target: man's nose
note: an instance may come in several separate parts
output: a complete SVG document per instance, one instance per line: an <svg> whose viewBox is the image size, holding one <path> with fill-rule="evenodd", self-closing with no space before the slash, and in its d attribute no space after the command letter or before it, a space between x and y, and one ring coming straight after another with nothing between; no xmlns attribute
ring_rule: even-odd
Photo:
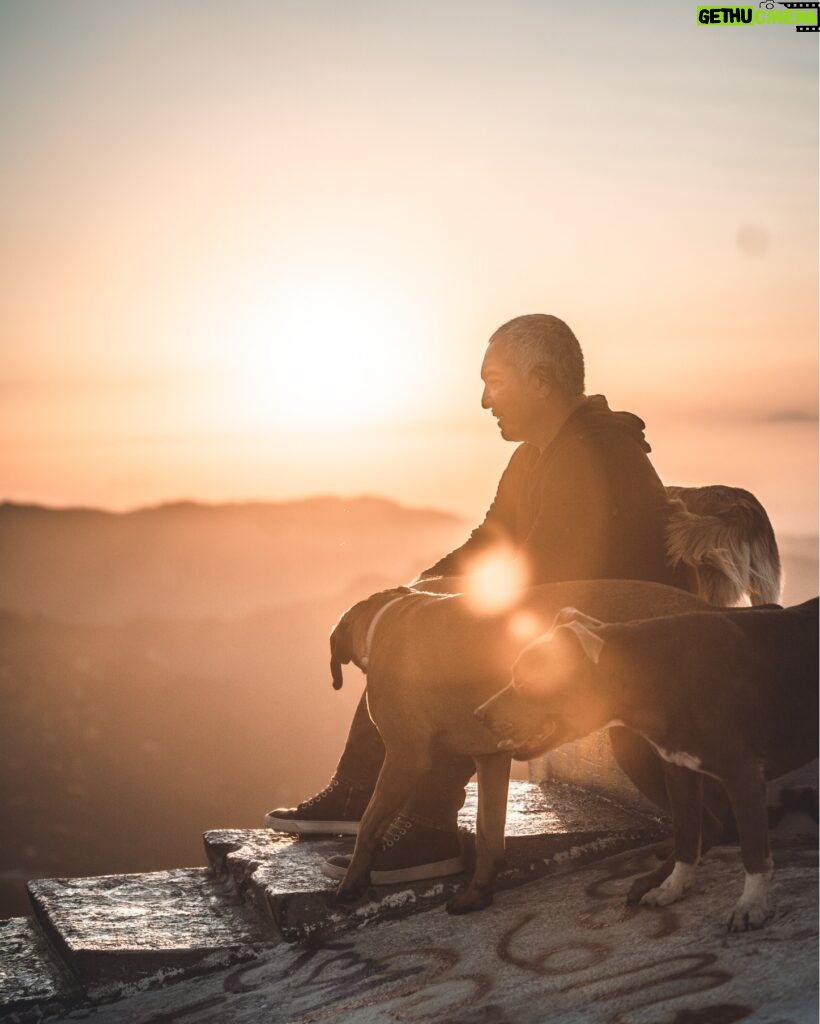
<svg viewBox="0 0 820 1024"><path fill-rule="evenodd" d="M488 385L485 385L482 392L481 405L483 409L490 409L492 404L491 397Z"/></svg>

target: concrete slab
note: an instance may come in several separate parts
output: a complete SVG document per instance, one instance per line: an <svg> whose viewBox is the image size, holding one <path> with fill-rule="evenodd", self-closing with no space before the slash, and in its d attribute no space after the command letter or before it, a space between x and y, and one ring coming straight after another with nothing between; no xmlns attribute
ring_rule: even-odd
<svg viewBox="0 0 820 1024"><path fill-rule="evenodd" d="M661 1024L807 1024L818 1019L817 847L812 840L796 839L774 847L773 917L762 930L729 935L724 923L743 887L743 875L738 848L722 847L709 852L698 871L696 885L684 901L665 908L626 909L624 901L633 876L653 866L647 850L633 851L498 896L493 906L472 916L453 918L439 909L306 947L282 944L250 964L129 999L94 1013L93 1024L153 1024L180 1020L208 1024L283 1024L342 1021L346 1024L392 1024L399 1021L432 1024Z"/></svg>
<svg viewBox="0 0 820 1024"><path fill-rule="evenodd" d="M505 831L507 836L579 833L598 830L617 831L645 828L654 831L665 826L665 818L654 808L651 814L640 812L590 791L558 781L540 783L510 780ZM471 781L466 788L466 800L459 817L459 826L474 832L477 808L477 784Z"/></svg>
<svg viewBox="0 0 820 1024"><path fill-rule="evenodd" d="M352 838L301 839L263 830L214 830L204 835L209 862L218 875L230 881L238 892L257 911L265 915L286 941L322 940L375 921L408 916L442 904L467 880L467 875L400 885L371 887L361 900L349 906L337 906L333 899L336 884L321 874L320 863L329 856L353 851ZM511 784L507 833L507 867L498 878L499 890L515 887L549 874L563 872L605 856L656 841L667 833L659 821L629 812L601 798L559 784L545 789L529 783ZM472 784L459 823L466 829L475 821L476 791ZM472 834L465 831L463 836L468 862L471 854Z"/></svg>
<svg viewBox="0 0 820 1024"><path fill-rule="evenodd" d="M224 966L256 955L259 950L278 941L271 931L262 927L238 897L203 868L135 874L66 879L48 879L29 882L29 891L36 917L47 938L85 988L109 988L115 993L121 984L153 979L158 983L167 978Z"/></svg>
<svg viewBox="0 0 820 1024"><path fill-rule="evenodd" d="M82 1001L82 992L79 986L58 963L42 934L31 918L13 918L0 921L0 1021L31 1020L54 1015Z"/></svg>

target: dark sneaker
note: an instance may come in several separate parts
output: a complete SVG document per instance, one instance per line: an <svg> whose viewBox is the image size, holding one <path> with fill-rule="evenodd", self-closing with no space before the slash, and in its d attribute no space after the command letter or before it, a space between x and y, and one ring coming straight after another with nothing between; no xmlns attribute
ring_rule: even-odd
<svg viewBox="0 0 820 1024"><path fill-rule="evenodd" d="M359 821L369 802L370 794L334 777L329 785L319 793L294 808L277 808L265 814L264 823L266 827L280 831L301 834L337 834L354 835L358 833Z"/></svg>
<svg viewBox="0 0 820 1024"><path fill-rule="evenodd" d="M389 826L374 857L371 869L371 881L374 886L408 882L440 877L461 873L465 868L458 834L422 825L400 815ZM352 858L346 854L326 859L321 866L322 873L333 879L343 879Z"/></svg>

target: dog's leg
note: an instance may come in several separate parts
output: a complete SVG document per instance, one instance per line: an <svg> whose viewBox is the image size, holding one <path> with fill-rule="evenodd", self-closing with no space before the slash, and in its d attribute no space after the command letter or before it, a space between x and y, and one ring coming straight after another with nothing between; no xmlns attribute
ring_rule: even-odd
<svg viewBox="0 0 820 1024"><path fill-rule="evenodd" d="M492 903L494 882L498 871L504 864L504 835L511 756L502 752L476 757L478 781L478 803L476 837L476 867L469 885L455 894L447 903L448 913L463 914L482 909Z"/></svg>
<svg viewBox="0 0 820 1024"><path fill-rule="evenodd" d="M617 726L608 730L613 755L620 768L641 793L664 810L669 810L669 801L665 783L664 762L648 741L628 728Z"/></svg>
<svg viewBox="0 0 820 1024"><path fill-rule="evenodd" d="M743 865L746 873L743 892L728 921L728 930L734 932L760 928L771 914L768 901L768 891L773 872L773 866L769 842L765 779L761 767L750 758L726 774L723 780L733 807L738 827Z"/></svg>
<svg viewBox="0 0 820 1024"><path fill-rule="evenodd" d="M629 892L628 903L640 902L652 906L665 906L680 900L692 883L701 847L702 789L703 775L668 763L664 767L667 793L673 818L673 833L674 847L672 856L655 871L636 880ZM646 889L646 885L654 881L656 886ZM655 880L660 875L659 884ZM635 897L643 889L642 895Z"/></svg>
<svg viewBox="0 0 820 1024"><path fill-rule="evenodd" d="M626 727L614 727L609 729L609 737L614 757L621 769L640 792L657 806L667 811L672 810L665 763L649 742ZM627 905L638 905L646 894L662 885L673 872L676 860L674 841L672 851L656 868L634 880L627 895Z"/></svg>
<svg viewBox="0 0 820 1024"><path fill-rule="evenodd" d="M613 753L619 765L640 792L663 810L671 811L670 797L667 787L665 763L646 740L624 727L612 727L609 732ZM715 778L701 776L702 792L701 855L723 838L727 821L731 821L731 808L723 786ZM661 885L674 869L675 857L674 852L653 871L635 879L627 898L627 904L636 905L648 891Z"/></svg>
<svg viewBox="0 0 820 1024"><path fill-rule="evenodd" d="M388 749L372 797L362 817L351 862L344 877L336 892L337 901L348 902L357 899L369 886L371 862L382 836L415 787L430 767L430 761L417 756L407 756L407 750L392 754Z"/></svg>
<svg viewBox="0 0 820 1024"><path fill-rule="evenodd" d="M663 854L659 850L658 859L662 861L656 869L635 879L630 889L627 899L627 905L638 905L646 892L661 885L673 870L676 861L674 839L664 846ZM723 817L718 818L704 800L701 823L701 858L713 846L720 842L724 835ZM704 789L709 783L717 781L703 776Z"/></svg>

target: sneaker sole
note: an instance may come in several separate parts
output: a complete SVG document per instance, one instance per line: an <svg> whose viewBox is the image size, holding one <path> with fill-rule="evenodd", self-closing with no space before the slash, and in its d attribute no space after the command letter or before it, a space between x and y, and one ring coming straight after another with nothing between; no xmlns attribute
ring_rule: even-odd
<svg viewBox="0 0 820 1024"><path fill-rule="evenodd" d="M325 821L297 820L274 817L270 814L266 814L264 820L265 826L273 830L296 834L329 835L358 835L359 827L359 821L339 821L329 820Z"/></svg>
<svg viewBox="0 0 820 1024"><path fill-rule="evenodd" d="M459 856L440 861L390 870L371 869L371 885L386 885L433 879L462 873L466 870L463 858ZM343 879L347 871L348 864L336 864L326 859L320 866L320 870L326 877L338 880Z"/></svg>

